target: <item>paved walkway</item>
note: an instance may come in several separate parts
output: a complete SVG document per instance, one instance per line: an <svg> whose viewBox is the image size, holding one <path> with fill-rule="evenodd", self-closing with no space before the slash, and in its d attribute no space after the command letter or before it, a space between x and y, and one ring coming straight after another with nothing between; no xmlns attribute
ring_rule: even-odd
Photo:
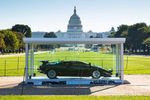
<svg viewBox="0 0 150 100"><path fill-rule="evenodd" d="M0 55L0 57L8 57L21 56L26 54L24 53L20 53L18 54L10 54L6 55L8 54L4 55Z"/></svg>
<svg viewBox="0 0 150 100"><path fill-rule="evenodd" d="M131 83L129 84L117 85L113 85L95 86L67 86L63 85L59 86L25 86L23 92L24 95L150 95L150 75L125 75L125 80L126 80ZM22 91L22 86L18 86L18 85L21 81L22 83L23 77L19 76L15 77L0 77L0 95L9 95L13 94L14 95L20 95Z"/></svg>
<svg viewBox="0 0 150 100"><path fill-rule="evenodd" d="M12 54L0 55L0 57L11 57L18 56L22 56L26 54L24 53L18 53L16 54ZM49 52L50 51L40 51L38 52L34 52L34 54L37 54Z"/></svg>

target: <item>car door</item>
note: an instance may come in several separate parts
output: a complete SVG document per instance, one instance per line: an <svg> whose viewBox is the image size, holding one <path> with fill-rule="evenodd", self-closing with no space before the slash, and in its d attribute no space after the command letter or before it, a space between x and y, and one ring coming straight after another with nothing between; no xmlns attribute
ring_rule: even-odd
<svg viewBox="0 0 150 100"><path fill-rule="evenodd" d="M63 74L66 76L71 76L72 72L73 72L71 68L72 65L71 62L64 62L64 70L65 70Z"/></svg>
<svg viewBox="0 0 150 100"><path fill-rule="evenodd" d="M78 62L74 61L72 63L71 61L69 68L68 67L69 71L70 76L79 76L80 74L80 64Z"/></svg>
<svg viewBox="0 0 150 100"><path fill-rule="evenodd" d="M90 65L86 63L80 62L80 76L89 76L90 75L90 71L91 69Z"/></svg>
<svg viewBox="0 0 150 100"><path fill-rule="evenodd" d="M57 69L58 73L61 73L58 75L62 76L64 76L68 75L69 69L68 70L69 63L67 62L62 62L57 65Z"/></svg>

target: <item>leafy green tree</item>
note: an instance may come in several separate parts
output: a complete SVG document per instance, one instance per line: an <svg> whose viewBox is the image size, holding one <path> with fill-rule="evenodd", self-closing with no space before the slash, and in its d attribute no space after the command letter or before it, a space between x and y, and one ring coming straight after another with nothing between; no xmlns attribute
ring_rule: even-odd
<svg viewBox="0 0 150 100"><path fill-rule="evenodd" d="M20 32L26 37L31 37L31 30L29 26L27 25L16 24L16 25L12 27L12 31L19 32Z"/></svg>
<svg viewBox="0 0 150 100"><path fill-rule="evenodd" d="M129 26L127 25L122 25L118 27L118 31L116 32L115 37L126 37L128 29L129 29Z"/></svg>
<svg viewBox="0 0 150 100"><path fill-rule="evenodd" d="M145 44L149 46L150 46L150 37L148 38L142 42L144 43L142 44Z"/></svg>
<svg viewBox="0 0 150 100"><path fill-rule="evenodd" d="M128 26L129 25L123 25L119 26L116 32L112 32L110 36L108 37L125 37L126 39L126 41L124 45L126 50L133 52L131 53L135 52L136 53L137 51L142 52L140 51L145 51L146 49L146 45L144 44L143 43L144 40L150 36L150 27L148 26L144 23L136 23L136 24Z"/></svg>
<svg viewBox="0 0 150 100"><path fill-rule="evenodd" d="M45 33L44 37L47 38L57 38L56 34L53 32L48 32L50 33Z"/></svg>
<svg viewBox="0 0 150 100"><path fill-rule="evenodd" d="M111 33L108 37L110 38L115 37L116 32L111 32Z"/></svg>
<svg viewBox="0 0 150 100"><path fill-rule="evenodd" d="M59 48L61 46L57 44L52 44L54 45L40 45L39 48L44 49L52 49ZM57 38L56 34L53 32L48 32L50 33L45 33L44 38Z"/></svg>
<svg viewBox="0 0 150 100"><path fill-rule="evenodd" d="M129 45L130 43L130 48L132 48L132 52L135 52L136 54L137 50L145 49L144 48L142 45L143 40L146 38L146 29L149 27L144 23L136 23L138 24L131 25L128 31L128 37L127 35L128 41Z"/></svg>
<svg viewBox="0 0 150 100"><path fill-rule="evenodd" d="M149 51L150 47L150 37L149 37L143 41L143 44L145 44L148 52L149 54L150 50Z"/></svg>
<svg viewBox="0 0 150 100"><path fill-rule="evenodd" d="M15 35L16 33L17 38L19 41L19 45L18 46L19 52L24 50L25 48L25 43L23 41L24 36L25 37L22 33L18 32L14 32Z"/></svg>
<svg viewBox="0 0 150 100"><path fill-rule="evenodd" d="M6 49L5 41L4 40L4 36L5 38L4 34L0 33L0 52L3 53L4 49Z"/></svg>
<svg viewBox="0 0 150 100"><path fill-rule="evenodd" d="M109 37L122 37L126 38L126 41L124 45L124 49L129 49L130 47L130 45L127 40L129 38L127 38L129 26L127 25L120 25L117 29L117 31L111 33Z"/></svg>
<svg viewBox="0 0 150 100"><path fill-rule="evenodd" d="M113 32L111 33L109 37L126 37L128 33L129 26L127 25L121 25L116 29L119 31Z"/></svg>
<svg viewBox="0 0 150 100"><path fill-rule="evenodd" d="M4 39L7 51L8 50L12 50L13 51L18 49L19 44L19 40L17 38L16 34L15 34L11 31L7 30L4 30L0 31L0 33L1 33L5 35Z"/></svg>
<svg viewBox="0 0 150 100"><path fill-rule="evenodd" d="M90 36L90 38L95 38L92 36Z"/></svg>

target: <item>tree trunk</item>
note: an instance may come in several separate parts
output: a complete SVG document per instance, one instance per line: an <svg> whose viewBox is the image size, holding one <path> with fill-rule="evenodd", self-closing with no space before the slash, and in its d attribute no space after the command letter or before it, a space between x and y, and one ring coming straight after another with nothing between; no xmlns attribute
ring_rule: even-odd
<svg viewBox="0 0 150 100"><path fill-rule="evenodd" d="M149 50L150 52L149 48L150 47L147 47L147 51L149 55Z"/></svg>

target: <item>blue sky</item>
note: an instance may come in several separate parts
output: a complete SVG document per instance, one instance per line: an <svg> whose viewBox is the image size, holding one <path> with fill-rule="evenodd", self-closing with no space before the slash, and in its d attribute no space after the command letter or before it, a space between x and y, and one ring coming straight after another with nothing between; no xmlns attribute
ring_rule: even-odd
<svg viewBox="0 0 150 100"><path fill-rule="evenodd" d="M0 0L0 29L7 29L12 27L13 25L18 24L25 24L30 26L32 31L48 31L46 32L54 31L54 32L58 30L65 31L67 30L67 25L70 17L73 13L73 9L75 5L77 8L77 13L80 17L82 22L84 32L85 31L87 31L91 30L95 32L99 32L108 31L110 30L112 26L116 29L119 25L123 24L127 24L129 25L134 24L140 22L144 22L150 25L150 0Z"/></svg>

